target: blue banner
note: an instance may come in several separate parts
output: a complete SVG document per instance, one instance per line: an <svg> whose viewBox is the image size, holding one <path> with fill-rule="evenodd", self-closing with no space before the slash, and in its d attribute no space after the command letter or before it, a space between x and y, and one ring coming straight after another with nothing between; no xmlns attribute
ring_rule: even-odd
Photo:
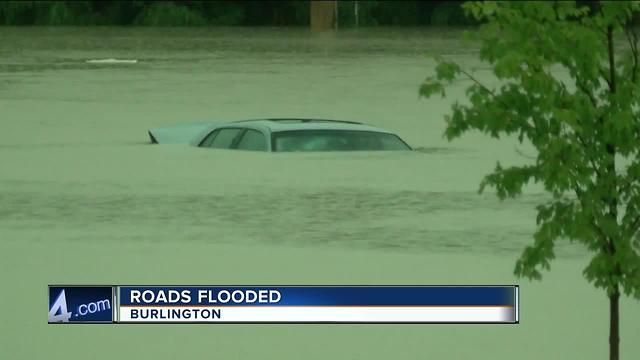
<svg viewBox="0 0 640 360"><path fill-rule="evenodd" d="M514 307L516 302L516 286L510 286L228 286L119 286L119 305L124 306L222 306L392 306L493 306Z"/></svg>

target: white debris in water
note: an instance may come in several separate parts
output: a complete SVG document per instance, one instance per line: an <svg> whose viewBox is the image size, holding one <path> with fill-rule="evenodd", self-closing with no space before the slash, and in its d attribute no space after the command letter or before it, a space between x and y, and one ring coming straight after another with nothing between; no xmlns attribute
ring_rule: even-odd
<svg viewBox="0 0 640 360"><path fill-rule="evenodd" d="M134 64L138 62L138 60L136 59L121 59L110 58L106 59L94 59L86 60L86 63L97 64Z"/></svg>

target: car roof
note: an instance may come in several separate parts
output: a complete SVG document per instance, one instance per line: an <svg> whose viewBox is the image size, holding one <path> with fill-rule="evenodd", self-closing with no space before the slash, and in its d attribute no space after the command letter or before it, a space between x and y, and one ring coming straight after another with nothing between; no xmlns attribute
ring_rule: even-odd
<svg viewBox="0 0 640 360"><path fill-rule="evenodd" d="M240 125L249 127L260 128L273 132L300 130L344 130L367 131L387 133L393 133L387 130L353 121L322 119L298 118L270 118L266 119L254 119L237 121L225 124L220 127L232 127L235 125Z"/></svg>

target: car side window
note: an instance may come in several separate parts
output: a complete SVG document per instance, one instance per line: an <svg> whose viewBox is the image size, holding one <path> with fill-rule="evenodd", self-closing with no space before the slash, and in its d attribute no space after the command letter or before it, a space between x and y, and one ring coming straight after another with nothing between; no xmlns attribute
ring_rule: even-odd
<svg viewBox="0 0 640 360"><path fill-rule="evenodd" d="M252 129L248 129L244 134L237 145L237 149L241 150L258 151L267 151L267 144L265 136L260 132Z"/></svg>
<svg viewBox="0 0 640 360"><path fill-rule="evenodd" d="M213 140L219 132L221 130L215 130L205 137L205 138L199 145L199 147L210 147Z"/></svg>
<svg viewBox="0 0 640 360"><path fill-rule="evenodd" d="M222 149L230 149L237 135L243 130L238 128L225 128L223 129L219 129L217 134L215 134L213 139L207 147Z"/></svg>

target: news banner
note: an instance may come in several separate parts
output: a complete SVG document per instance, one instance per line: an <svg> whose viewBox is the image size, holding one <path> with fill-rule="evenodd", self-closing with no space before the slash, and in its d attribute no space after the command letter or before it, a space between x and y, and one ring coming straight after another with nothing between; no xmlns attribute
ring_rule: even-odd
<svg viewBox="0 0 640 360"><path fill-rule="evenodd" d="M48 289L49 303L48 323L55 323L320 323L478 323L517 324L519 320L519 290L518 285L493 286L257 286L120 286L50 285Z"/></svg>

